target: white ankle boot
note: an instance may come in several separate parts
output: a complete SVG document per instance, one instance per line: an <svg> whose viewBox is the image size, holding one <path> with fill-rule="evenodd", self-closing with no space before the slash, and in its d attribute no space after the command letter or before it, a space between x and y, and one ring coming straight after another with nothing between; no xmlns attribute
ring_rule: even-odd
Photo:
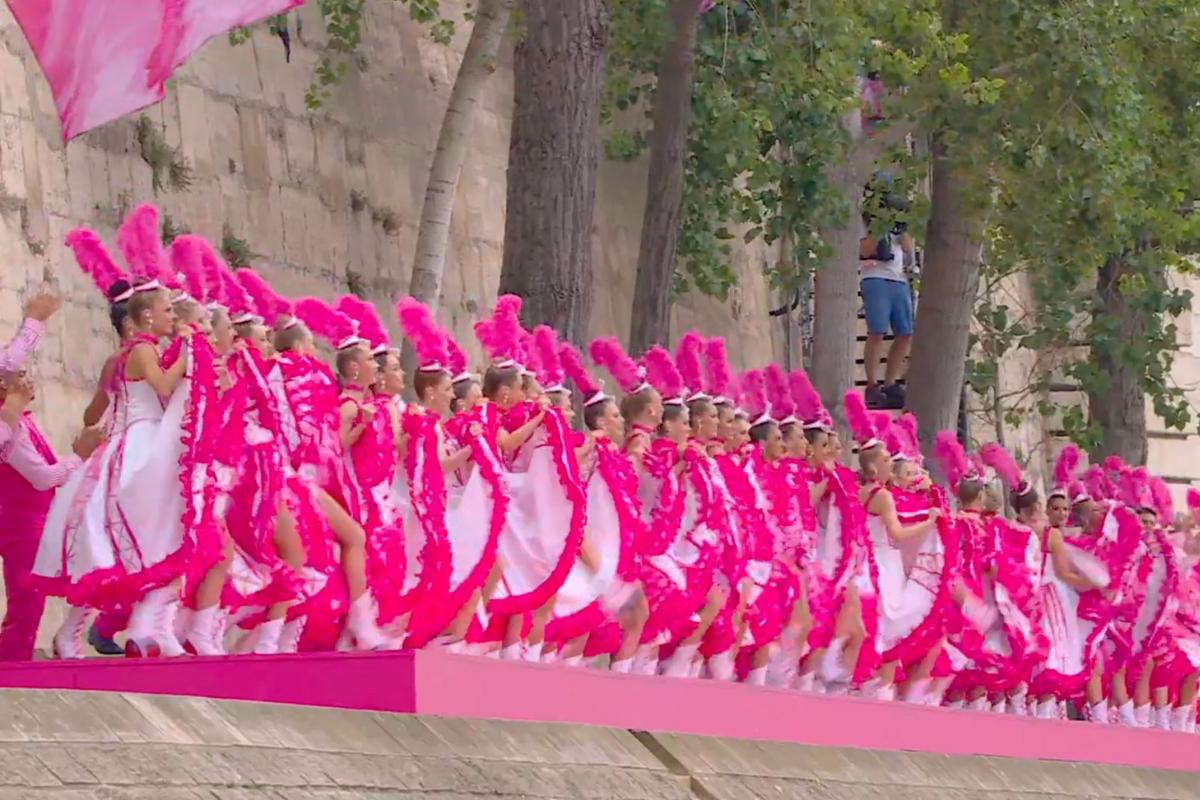
<svg viewBox="0 0 1200 800"><path fill-rule="evenodd" d="M733 655L730 651L725 651L714 655L708 659L707 664L709 678L713 680L724 681L732 681L735 675L735 667Z"/></svg>
<svg viewBox="0 0 1200 800"><path fill-rule="evenodd" d="M663 673L664 677L681 678L690 677L692 662L698 649L698 645L679 644L671 656L663 665Z"/></svg>
<svg viewBox="0 0 1200 800"><path fill-rule="evenodd" d="M70 660L85 658L83 639L87 627L94 615L92 609L71 606L68 610L66 618L53 639L53 653L56 658Z"/></svg>
<svg viewBox="0 0 1200 800"><path fill-rule="evenodd" d="M221 640L221 610L219 606L213 606L209 608L197 610L191 613L187 632L184 641L184 647L199 656L222 656L226 655L225 649Z"/></svg>
<svg viewBox="0 0 1200 800"><path fill-rule="evenodd" d="M380 631L376 623L376 612L374 603L368 591L352 602L347 618L346 629L355 639L355 648L359 650L378 650L393 649L393 645Z"/></svg>
<svg viewBox="0 0 1200 800"><path fill-rule="evenodd" d="M285 620L280 618L265 621L258 626L258 633L252 653L260 655L276 655L279 651L279 646Z"/></svg>
<svg viewBox="0 0 1200 800"><path fill-rule="evenodd" d="M179 601L177 588L173 585L151 590L133 607L127 632L126 656L134 658L177 657L186 653L175 635L174 624Z"/></svg>
<svg viewBox="0 0 1200 800"><path fill-rule="evenodd" d="M657 651L657 645L645 644L639 646L635 654L632 669L633 674L644 676L651 676L656 675L658 666Z"/></svg>
<svg viewBox="0 0 1200 800"><path fill-rule="evenodd" d="M287 621L283 626L279 641L279 653L297 653L300 640L302 636L306 620L306 616L300 616Z"/></svg>

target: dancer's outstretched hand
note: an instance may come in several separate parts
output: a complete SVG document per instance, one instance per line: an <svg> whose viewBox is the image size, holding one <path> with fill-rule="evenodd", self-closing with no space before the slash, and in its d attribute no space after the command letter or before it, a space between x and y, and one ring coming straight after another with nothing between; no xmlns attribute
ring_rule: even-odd
<svg viewBox="0 0 1200 800"><path fill-rule="evenodd" d="M27 302L24 309L24 316L40 322L44 322L60 309L63 301L59 295L47 292L43 292L36 295Z"/></svg>

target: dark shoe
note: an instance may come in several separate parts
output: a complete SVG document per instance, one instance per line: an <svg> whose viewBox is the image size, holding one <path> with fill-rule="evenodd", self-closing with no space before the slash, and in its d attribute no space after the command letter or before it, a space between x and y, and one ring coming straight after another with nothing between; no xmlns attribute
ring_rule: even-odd
<svg viewBox="0 0 1200 800"><path fill-rule="evenodd" d="M88 643L98 654L108 656L117 656L125 654L125 650L112 639L100 637L94 625L89 629L88 638Z"/></svg>
<svg viewBox="0 0 1200 800"><path fill-rule="evenodd" d="M887 400L884 391L877 385L868 385L865 390L864 395L865 403L868 408L874 409L883 408Z"/></svg>
<svg viewBox="0 0 1200 800"><path fill-rule="evenodd" d="M903 409L906 399L906 392L903 386L896 384L893 384L883 387L882 392L885 399L883 407L887 409Z"/></svg>

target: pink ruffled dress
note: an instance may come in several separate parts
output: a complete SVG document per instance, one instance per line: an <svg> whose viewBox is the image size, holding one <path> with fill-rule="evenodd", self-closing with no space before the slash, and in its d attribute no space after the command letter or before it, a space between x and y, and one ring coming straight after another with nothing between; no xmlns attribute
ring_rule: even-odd
<svg viewBox="0 0 1200 800"><path fill-rule="evenodd" d="M746 475L746 485L761 519L758 535L750 541L746 572L755 585L747 609L749 641L743 651L748 655L777 639L790 616L800 588L799 578L783 561L784 554L790 560L796 553L801 523L798 518L800 488L794 478L781 464L769 464L756 448L742 460L742 468Z"/></svg>
<svg viewBox="0 0 1200 800"><path fill-rule="evenodd" d="M712 479L717 467L706 451L703 443L692 439L683 452L684 472L683 477L684 509L680 526L668 551L672 560L683 569L686 582L686 616L681 613L673 621L669 642L660 651L660 656L665 659L678 643L693 633L699 621L699 615L716 580L727 580L724 576L717 578L732 534L728 510Z"/></svg>
<svg viewBox="0 0 1200 800"><path fill-rule="evenodd" d="M677 469L681 457L676 443L668 439L655 439L644 459L638 477L638 495L642 518L642 540L637 544L639 572L649 608L649 617L643 630L642 643L662 645L670 640L671 630L680 625L696 611L694 598L689 595L686 566L676 558L673 545L682 529L687 491L682 477Z"/></svg>
<svg viewBox="0 0 1200 800"><path fill-rule="evenodd" d="M484 585L495 559L497 541L505 522L509 503L503 470L495 447L493 405L486 403L476 407L463 418L457 441L449 436L435 413L411 406L401 421L407 440L404 475L407 485L408 515L405 519L406 574L400 608L412 608L406 645L419 648L444 631L473 593ZM439 460L460 446L470 447L472 468L464 474L444 475ZM470 423L480 424L480 435L470 435Z"/></svg>
<svg viewBox="0 0 1200 800"><path fill-rule="evenodd" d="M404 532L399 507L392 496L398 465L398 460L393 423L394 408L389 397L367 399L373 414L360 437L346 455L346 486L355 496L354 505L359 509L359 520L366 534L367 565L367 584L378 607L378 622L386 625L401 614L401 599L406 574ZM355 425L364 423L362 406L354 400L357 411Z"/></svg>
<svg viewBox="0 0 1200 800"><path fill-rule="evenodd" d="M1045 649L1040 630L1030 616L1034 592L1033 577L1026 562L1022 548L1006 549L999 546L999 530L1010 522L972 511L960 511L953 522L959 544L958 575L967 591L985 605L995 611L995 622L985 631L979 631L956 607L949 610L949 644L963 659L955 665L957 671L951 688L966 691L979 687L990 693L1010 691L1029 679L1034 665L1040 661ZM1009 538L1028 542L1014 531Z"/></svg>
<svg viewBox="0 0 1200 800"><path fill-rule="evenodd" d="M546 639L562 644L585 633L590 634L584 654L589 657L617 652L622 639L621 628L614 615L620 599L640 573L640 560L636 544L644 538L643 523L637 498L637 476L625 455L609 438L596 434L592 462L584 473L587 495L585 536L598 556L599 564L594 571L576 559L557 595L553 618L547 627Z"/></svg>
<svg viewBox="0 0 1200 800"><path fill-rule="evenodd" d="M950 572L947 568L945 543L937 526L909 541L898 543L891 540L883 520L867 510L866 524L877 572L878 649L882 663L897 662L903 666L912 665L924 658L945 633L943 616L947 602L946 585ZM918 524L928 519L932 505L927 498L897 489L892 491L899 523L905 527ZM868 496L865 506L869 507L870 501L883 487L876 487Z"/></svg>
<svg viewBox="0 0 1200 800"><path fill-rule="evenodd" d="M349 489L342 444L340 438L339 392L336 379L327 365L315 357L286 352L279 355L277 362L296 431L295 439L291 443L291 464L301 478L329 494L355 519L360 518L355 494Z"/></svg>
<svg viewBox="0 0 1200 800"><path fill-rule="evenodd" d="M490 639L501 636L508 617L530 613L547 603L562 587L573 567L585 532L588 499L571 444L569 429L559 409L547 409L539 428L511 457L506 480L509 502L505 524L497 545L504 574L486 608L491 618ZM536 405L526 403L509 411L502 420L503 427L510 431L520 428L537 413Z"/></svg>
<svg viewBox="0 0 1200 800"><path fill-rule="evenodd" d="M1178 575L1171 601L1163 624L1161 645L1155 652L1155 667L1151 685L1175 687L1186 677L1200 671L1200 578L1195 561L1180 548L1173 547L1174 569Z"/></svg>
<svg viewBox="0 0 1200 800"><path fill-rule="evenodd" d="M224 483L222 476L232 472L233 478L222 517L235 547L235 555L222 604L233 612L248 611L238 622L244 627L252 627L262 621L271 604L299 600L305 593L304 580L279 556L274 539L277 515L284 496L287 455L276 401L265 376L269 366L254 349L238 350L229 357L229 371L236 383L222 398L230 413L221 436L222 446L217 468L219 485Z"/></svg>
<svg viewBox="0 0 1200 800"><path fill-rule="evenodd" d="M828 647L833 640L837 618L845 601L846 592L852 584L857 589L866 635L851 679L858 684L874 675L879 663L877 637L879 617L876 607L878 598L876 568L865 524L865 511L858 499L858 479L854 472L836 463L828 469L826 490L816 507L818 533L814 557L809 560L810 594L814 624L809 637L809 647L816 649Z"/></svg>
<svg viewBox="0 0 1200 800"><path fill-rule="evenodd" d="M212 351L203 336L194 335L176 344L163 360L188 357L188 372L165 405L147 382L124 378L128 355L134 346L155 343L147 336L134 337L123 348L115 371L113 434L58 491L48 513L33 572L33 582L46 593L63 597L72 605L106 609L134 604L150 591L187 575L206 570L221 557L221 537L214 517L216 492L211 483L213 429L218 421Z"/></svg>
<svg viewBox="0 0 1200 800"><path fill-rule="evenodd" d="M299 646L301 651L322 651L334 647L341 633L341 622L349 607L349 594L334 535L315 495L314 468L305 472L311 477L305 478L293 465L293 459L302 449L300 415L310 413L302 401L299 415L294 408L288 393L287 371L292 373L294 386L296 369L295 362L285 370L285 360L277 359L269 364L263 362L268 390L275 403L270 408L276 412L280 440L286 452L283 469L283 500L294 520L305 551L305 600L288 608L288 620L305 617L303 632Z"/></svg>

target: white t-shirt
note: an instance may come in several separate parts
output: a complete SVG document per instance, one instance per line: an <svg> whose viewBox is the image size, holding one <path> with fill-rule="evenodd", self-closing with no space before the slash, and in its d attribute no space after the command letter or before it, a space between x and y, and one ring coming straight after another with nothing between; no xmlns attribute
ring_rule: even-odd
<svg viewBox="0 0 1200 800"><path fill-rule="evenodd" d="M897 236L888 233L887 241L891 248L892 256L890 261L864 260L860 261L860 279L877 278L907 284L908 280L904 270L904 251Z"/></svg>

